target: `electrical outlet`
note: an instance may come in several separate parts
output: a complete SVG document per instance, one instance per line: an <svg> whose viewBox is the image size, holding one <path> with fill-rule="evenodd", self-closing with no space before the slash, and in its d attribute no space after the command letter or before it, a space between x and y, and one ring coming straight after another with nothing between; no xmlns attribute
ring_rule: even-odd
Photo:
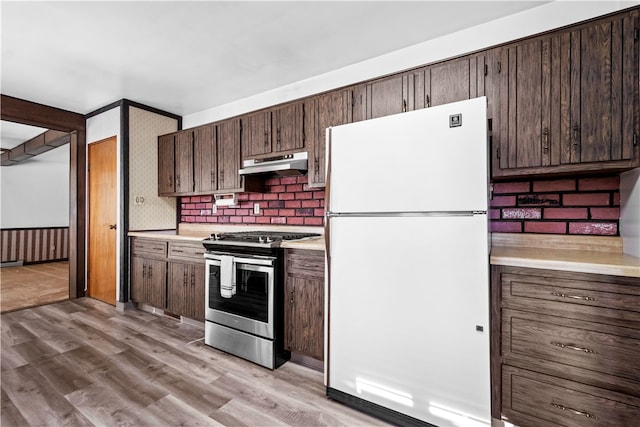
<svg viewBox="0 0 640 427"><path fill-rule="evenodd" d="M260 207L259 203L254 203L254 214L257 215L260 213Z"/></svg>
<svg viewBox="0 0 640 427"><path fill-rule="evenodd" d="M134 198L134 202L136 205L140 205L144 204L145 200L144 196L138 195L137 194Z"/></svg>

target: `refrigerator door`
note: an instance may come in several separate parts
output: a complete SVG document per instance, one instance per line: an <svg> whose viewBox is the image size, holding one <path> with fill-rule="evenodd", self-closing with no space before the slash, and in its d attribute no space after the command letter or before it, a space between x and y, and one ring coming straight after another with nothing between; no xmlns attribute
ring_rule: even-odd
<svg viewBox="0 0 640 427"><path fill-rule="evenodd" d="M439 426L459 425L456 420L466 420L466 425L490 425L489 277L487 215L463 217L330 217L330 248L328 285L328 360L327 387Z"/></svg>
<svg viewBox="0 0 640 427"><path fill-rule="evenodd" d="M487 138L486 97L468 100L334 127L330 129L329 154L330 186L328 210L332 212L363 212L486 211L488 178L487 163ZM452 123L458 118L459 127Z"/></svg>

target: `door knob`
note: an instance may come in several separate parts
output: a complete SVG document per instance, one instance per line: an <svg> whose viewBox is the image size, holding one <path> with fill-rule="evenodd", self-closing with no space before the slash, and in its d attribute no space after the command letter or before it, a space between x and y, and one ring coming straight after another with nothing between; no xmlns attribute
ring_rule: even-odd
<svg viewBox="0 0 640 427"><path fill-rule="evenodd" d="M109 229L115 230L117 227L117 225L115 224L111 224L110 226L109 224Z"/></svg>

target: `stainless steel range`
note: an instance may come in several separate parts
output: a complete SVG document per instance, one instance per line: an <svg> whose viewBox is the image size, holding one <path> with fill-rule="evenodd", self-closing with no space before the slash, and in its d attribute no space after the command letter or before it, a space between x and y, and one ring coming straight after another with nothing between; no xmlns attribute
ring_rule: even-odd
<svg viewBox="0 0 640 427"><path fill-rule="evenodd" d="M284 349L284 258L280 243L285 240L296 240L320 235L313 233L295 233L268 231L249 231L251 232L216 233L204 240L206 268L205 344L241 357L273 370L289 359L290 353Z"/></svg>

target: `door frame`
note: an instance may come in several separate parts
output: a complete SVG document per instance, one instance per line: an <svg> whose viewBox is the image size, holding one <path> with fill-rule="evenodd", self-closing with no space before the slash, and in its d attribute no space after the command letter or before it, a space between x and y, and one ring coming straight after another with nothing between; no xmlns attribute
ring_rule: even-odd
<svg viewBox="0 0 640 427"><path fill-rule="evenodd" d="M0 99L1 107L1 119L3 120L67 132L71 134L70 143L69 210L69 298L76 298L85 296L85 260L86 250L85 246L86 224L86 126L85 115L9 96L2 94Z"/></svg>

